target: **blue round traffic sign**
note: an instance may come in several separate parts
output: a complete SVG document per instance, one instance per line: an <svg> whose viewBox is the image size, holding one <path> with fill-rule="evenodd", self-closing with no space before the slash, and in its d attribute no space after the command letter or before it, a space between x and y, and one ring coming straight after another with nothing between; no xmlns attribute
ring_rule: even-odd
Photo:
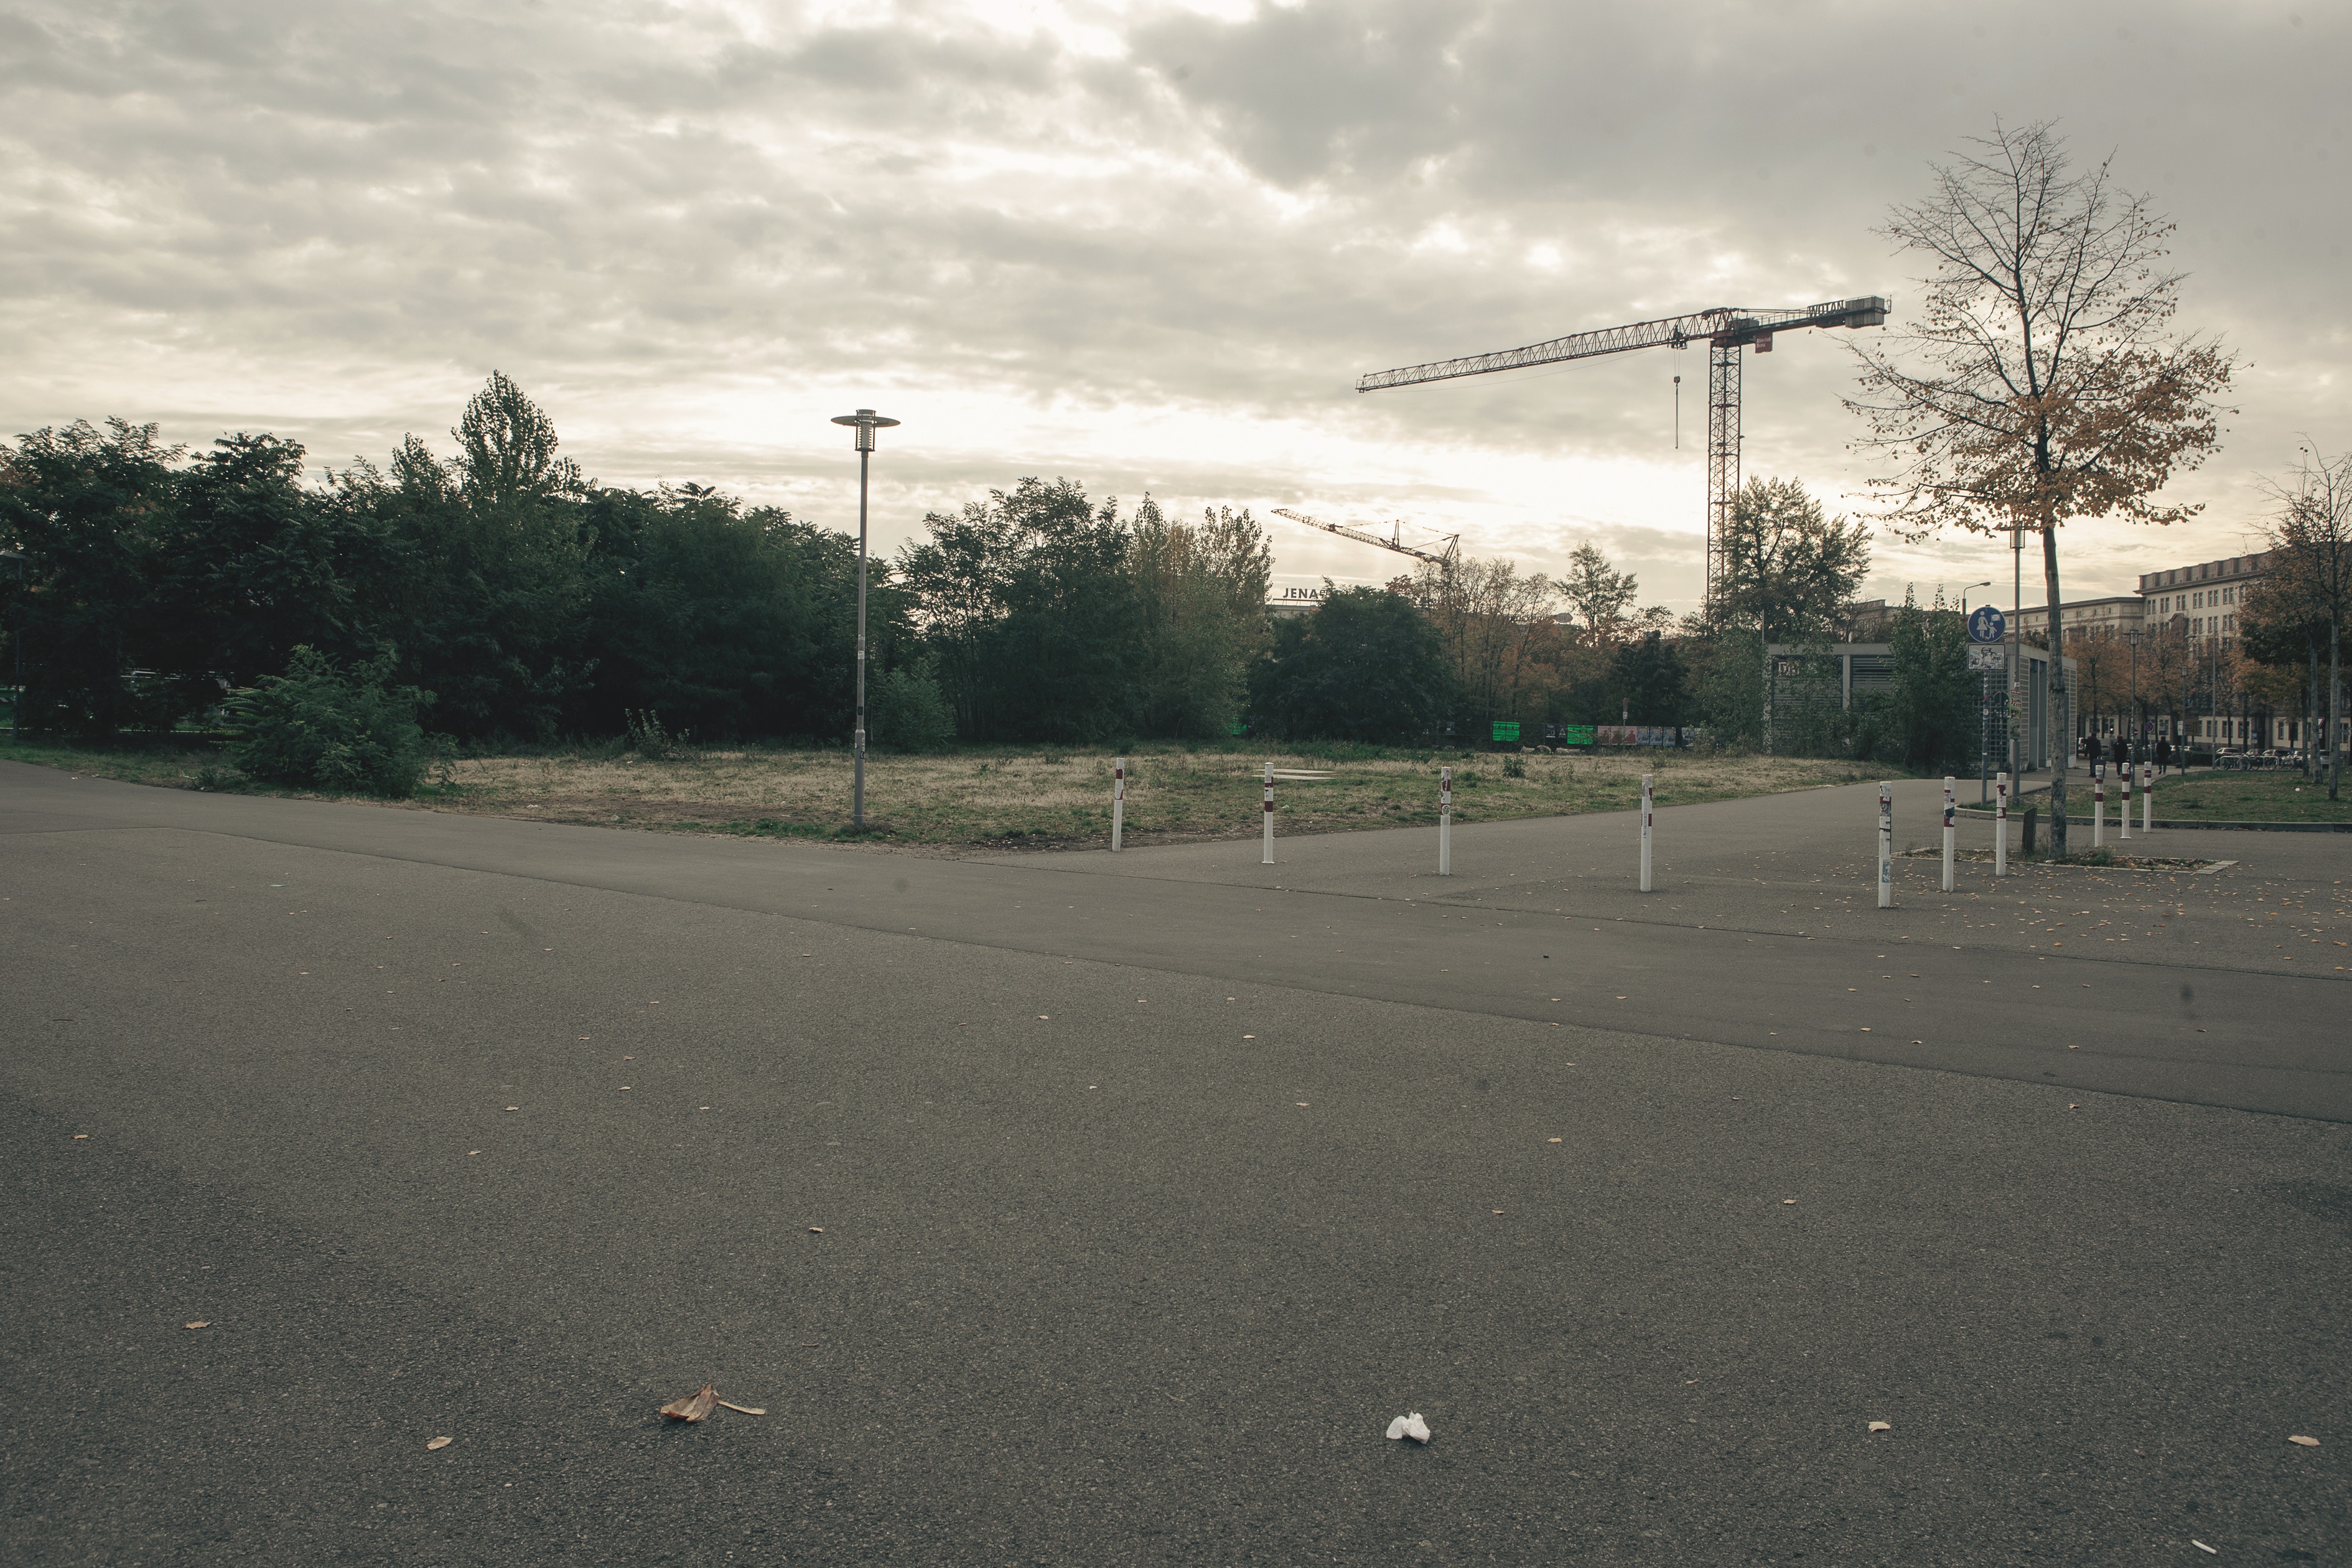
<svg viewBox="0 0 2352 1568"><path fill-rule="evenodd" d="M1978 643L1998 643L2005 637L2005 618L1996 607L1983 605L1971 612L1968 621L1969 640Z"/></svg>

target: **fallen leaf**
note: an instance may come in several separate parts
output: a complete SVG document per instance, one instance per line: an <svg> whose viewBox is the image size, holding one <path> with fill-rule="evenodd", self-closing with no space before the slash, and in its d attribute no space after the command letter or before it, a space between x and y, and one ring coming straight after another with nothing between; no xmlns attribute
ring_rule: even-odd
<svg viewBox="0 0 2352 1568"><path fill-rule="evenodd" d="M1872 1421L1866 1424L1868 1431L1874 1433L1892 1430L1891 1423L1884 1421Z"/></svg>
<svg viewBox="0 0 2352 1568"><path fill-rule="evenodd" d="M1562 1139L1555 1137L1548 1140L1548 1142L1554 1143L1559 1143L1563 1142Z"/></svg>
<svg viewBox="0 0 2352 1568"><path fill-rule="evenodd" d="M511 1105L504 1108L505 1112L514 1112L519 1110L519 1107Z"/></svg>
<svg viewBox="0 0 2352 1568"><path fill-rule="evenodd" d="M1308 1108L1309 1102L1294 1102L1297 1108Z"/></svg>
<svg viewBox="0 0 2352 1568"><path fill-rule="evenodd" d="M1256 1037L1254 1035L1245 1035L1242 1037L1244 1040L1254 1040Z"/></svg>
<svg viewBox="0 0 2352 1568"><path fill-rule="evenodd" d="M1792 1205L1799 1201L1793 1198L1782 1200L1783 1204Z"/></svg>
<svg viewBox="0 0 2352 1568"><path fill-rule="evenodd" d="M191 1331L206 1329L211 1326L210 1321L198 1321L184 1323L184 1329Z"/></svg>
<svg viewBox="0 0 2352 1568"><path fill-rule="evenodd" d="M824 1227L816 1226L811 1226L807 1228L811 1234L824 1234Z"/></svg>
<svg viewBox="0 0 2352 1568"><path fill-rule="evenodd" d="M696 1394L672 1401L660 1408L659 1414L675 1420L686 1422L700 1422L707 1418L717 1401L714 1384L706 1384Z"/></svg>
<svg viewBox="0 0 2352 1568"><path fill-rule="evenodd" d="M87 1140L91 1135L86 1134L75 1134L71 1137L76 1141Z"/></svg>
<svg viewBox="0 0 2352 1568"><path fill-rule="evenodd" d="M2315 1447L2320 1446L2319 1438L2300 1435L2294 1435L2289 1437L2288 1441L2293 1444L2305 1447Z"/></svg>
<svg viewBox="0 0 2352 1568"><path fill-rule="evenodd" d="M453 1437L446 1436L438 1436L429 1440L425 1446L427 1451L436 1451L449 1446L453 1441Z"/></svg>
<svg viewBox="0 0 2352 1568"><path fill-rule="evenodd" d="M752 1415L763 1415L768 1413L765 1408L746 1406L721 1399L715 1401L718 1405L740 1413Z"/></svg>

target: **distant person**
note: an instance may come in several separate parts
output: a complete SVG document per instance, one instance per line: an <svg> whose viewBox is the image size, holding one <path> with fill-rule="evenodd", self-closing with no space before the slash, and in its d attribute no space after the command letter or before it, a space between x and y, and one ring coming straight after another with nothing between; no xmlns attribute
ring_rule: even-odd
<svg viewBox="0 0 2352 1568"><path fill-rule="evenodd" d="M2158 737L2156 747L2156 756L2159 776L2164 776L2168 772L2171 762L2172 749L2168 737Z"/></svg>
<svg viewBox="0 0 2352 1568"><path fill-rule="evenodd" d="M2129 747L2122 735L2118 734L2112 743L2111 759L2116 767L2122 768L2127 766L2129 762Z"/></svg>

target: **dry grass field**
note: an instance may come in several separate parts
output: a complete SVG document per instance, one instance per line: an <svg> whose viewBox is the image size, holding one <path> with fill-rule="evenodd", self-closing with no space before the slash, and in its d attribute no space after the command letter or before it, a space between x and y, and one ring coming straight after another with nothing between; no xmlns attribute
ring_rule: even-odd
<svg viewBox="0 0 2352 1568"><path fill-rule="evenodd" d="M1834 761L1654 752L1600 755L1444 754L1348 747L1273 751L1157 744L1130 752L1125 832L1130 844L1255 836L1259 831L1261 768L1329 772L1328 779L1276 783L1278 831L1292 834L1435 823L1439 766L1454 766L1455 820L1465 823L1633 807L1643 773L1654 773L1661 805L1723 799L1884 776L1885 768ZM836 839L849 831L851 758L839 749L690 748L667 760L604 749L461 758L408 805L428 809L646 829ZM935 756L869 755L867 768L867 833L882 842L936 847L1063 847L1108 841L1113 753L1084 748L975 748ZM0 746L0 754L144 784L262 791L223 775L208 753Z"/></svg>

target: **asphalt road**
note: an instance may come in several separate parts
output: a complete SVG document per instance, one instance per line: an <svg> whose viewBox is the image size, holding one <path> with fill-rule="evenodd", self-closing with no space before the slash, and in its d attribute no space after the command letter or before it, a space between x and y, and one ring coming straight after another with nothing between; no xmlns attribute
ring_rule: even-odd
<svg viewBox="0 0 2352 1568"><path fill-rule="evenodd" d="M2352 1033L2345 1025L2352 846L2333 836L2166 834L2134 847L2238 862L2203 876L2057 869L1937 893L1933 862L1906 862L1898 910L1872 908L1869 791L1834 790L1659 813L1659 892L1636 894L1628 816L1465 827L1441 883L1428 830L1290 840L1265 868L1254 842L964 860L153 791L0 763L0 1142L7 1164L0 1481L9 1563L2137 1563L2351 1559ZM654 1408L705 1382L769 1413L673 1427ZM1930 842L1934 785L1902 787L1901 836ZM1435 1428L1426 1449L1381 1436L1408 1409Z"/></svg>

